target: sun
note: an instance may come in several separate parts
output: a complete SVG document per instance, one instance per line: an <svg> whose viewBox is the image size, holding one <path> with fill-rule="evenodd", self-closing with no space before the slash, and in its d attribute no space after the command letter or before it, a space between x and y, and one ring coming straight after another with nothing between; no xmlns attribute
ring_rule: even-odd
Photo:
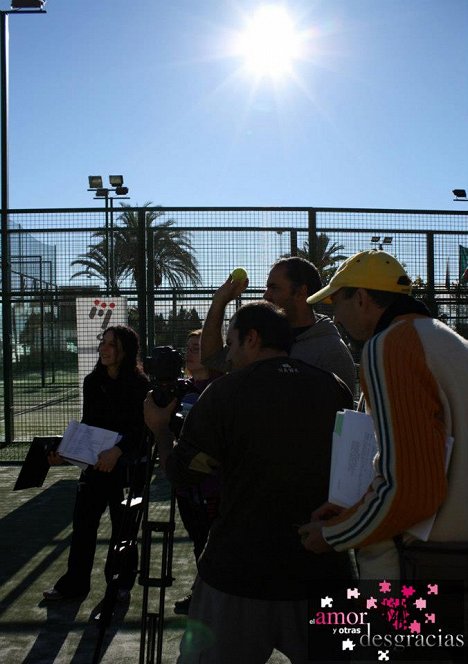
<svg viewBox="0 0 468 664"><path fill-rule="evenodd" d="M259 78L266 77L277 79L292 73L294 64L302 55L304 37L296 27L292 16L284 7L277 5L266 5L259 8L254 14L247 18L245 28L237 37L235 47L235 52L243 61L243 65L247 72Z"/></svg>

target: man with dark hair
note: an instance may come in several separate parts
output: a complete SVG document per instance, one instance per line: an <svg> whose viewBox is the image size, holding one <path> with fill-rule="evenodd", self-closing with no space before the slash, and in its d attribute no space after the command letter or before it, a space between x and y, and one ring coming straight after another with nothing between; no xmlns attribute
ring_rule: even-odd
<svg viewBox="0 0 468 664"><path fill-rule="evenodd" d="M262 348L270 348L289 353L292 343L292 331L289 323L285 315L278 315L278 308L273 306L268 301L259 301L246 304L240 308L234 317L232 323L232 329L237 330L238 334L239 344L243 345L244 341L250 330L255 329L262 340Z"/></svg>
<svg viewBox="0 0 468 664"><path fill-rule="evenodd" d="M307 663L307 601L310 585L320 579L342 579L349 584L350 572L347 554L330 553L313 561L301 545L295 525L305 521L316 501L327 497L332 434L336 410L352 407L352 397L347 387L336 376L287 356L292 331L283 311L271 303L263 301L244 304L232 318L227 335L228 357L235 371L217 379L205 390L188 414L176 446L168 426L174 403L165 409L157 408L150 395L145 402L145 420L159 445L160 459L168 477L175 485L195 484L217 469L222 479L219 515L212 525L207 543L198 563L199 577L195 585L187 629L181 644L181 663L202 662L206 664L261 664L267 661L275 647L297 664ZM197 642L200 634L211 635L207 642Z"/></svg>
<svg viewBox="0 0 468 664"><path fill-rule="evenodd" d="M432 560L433 566L424 568L435 578L446 578L447 573L466 580L466 544L468 540L468 484L465 477L468 464L468 409L466 403L468 388L468 342L445 325L431 316L423 303L410 296L411 282L402 265L387 252L371 250L358 253L344 262L326 287L309 298L309 302L330 301L334 307L336 321L342 324L352 338L366 342L361 357L361 382L366 408L373 416L378 446L375 477L366 494L358 503L346 510L327 504L314 512L312 522L300 529L306 549L315 552L356 548L362 578L400 578L400 565L408 554L408 544L416 539L410 533L419 522L436 515L426 544L418 542L418 555ZM454 438L448 474L445 469L446 446ZM453 549L458 552L458 569L455 568ZM422 572L416 568L416 578L421 578ZM403 560L398 557L397 543ZM464 541L465 554L460 553Z"/></svg>
<svg viewBox="0 0 468 664"><path fill-rule="evenodd" d="M294 290L299 289L304 283L307 288L307 294L311 295L321 289L323 284L318 270L314 264L304 258L298 257L284 257L275 261L270 270L272 270L278 267L284 267L286 276L292 284Z"/></svg>
<svg viewBox="0 0 468 664"><path fill-rule="evenodd" d="M337 328L327 316L317 314L307 303L307 297L320 289L322 284L317 268L307 260L297 257L281 258L272 266L267 281L264 299L273 303L283 309L293 329L293 342L289 356L339 375L354 394L356 377L353 359ZM201 344L202 362L208 366L229 369L224 363L222 328L228 303L238 298L248 285L248 280L234 280L229 277L215 293L204 323Z"/></svg>

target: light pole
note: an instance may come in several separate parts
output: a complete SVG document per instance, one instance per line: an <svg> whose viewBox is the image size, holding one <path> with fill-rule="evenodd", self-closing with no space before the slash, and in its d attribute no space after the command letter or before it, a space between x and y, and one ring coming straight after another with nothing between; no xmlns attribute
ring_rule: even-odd
<svg viewBox="0 0 468 664"><path fill-rule="evenodd" d="M8 232L8 211L9 205L8 172L8 40L8 14L39 13L44 13L45 0L12 0L10 10L0 10L0 34L1 40L0 69L1 106L0 111L1 173L0 177L1 183L1 265L2 287L2 327L4 400L5 444L13 441L14 437L13 425L12 352L11 327L12 320L11 307L10 256Z"/></svg>
<svg viewBox="0 0 468 664"><path fill-rule="evenodd" d="M123 175L109 175L109 180L110 188L103 187L102 176L88 176L89 186L88 190L95 193L94 199L105 199L105 226L106 248L106 289L107 295L115 296L115 282L113 228L113 203L114 199L128 199L128 188L123 185ZM115 194L113 197L109 194Z"/></svg>
<svg viewBox="0 0 468 664"><path fill-rule="evenodd" d="M373 246L375 250L376 249L383 250L384 244L387 247L392 244L394 238L390 236L386 236L382 238L379 236L372 236L370 242Z"/></svg>

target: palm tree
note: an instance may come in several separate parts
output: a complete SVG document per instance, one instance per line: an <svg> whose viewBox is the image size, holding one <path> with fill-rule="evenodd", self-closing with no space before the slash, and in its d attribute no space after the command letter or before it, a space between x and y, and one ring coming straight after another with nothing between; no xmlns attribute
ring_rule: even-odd
<svg viewBox="0 0 468 664"><path fill-rule="evenodd" d="M327 284L331 277L334 273L336 268L336 263L341 262L348 257L337 253L344 249L344 245L338 244L335 241L330 244L331 240L325 233L321 233L315 237L314 247L309 251L309 242L305 241L302 248L297 250L297 256L311 261L317 268L324 284ZM289 257L291 254L287 254Z"/></svg>
<svg viewBox="0 0 468 664"><path fill-rule="evenodd" d="M165 212L156 210L150 210L145 213L145 228L153 230L153 239L154 287L159 287L165 278L171 287L179 288L187 282L196 285L201 282L197 260L192 254L190 239L187 232L173 227L175 222L169 219L152 225ZM139 234L138 214L129 205L121 204L124 209L118 218L122 225L115 226L113 236L113 261L114 291L118 292L119 285L130 276L134 284L138 284L146 266L139 264L137 247ZM100 230L93 233L92 237L98 240L97 244L90 245L88 251L72 261L71 265L79 265L83 268L74 273L71 278L84 275L93 276L106 282L108 275L106 230ZM147 202L141 207L150 207L153 203Z"/></svg>

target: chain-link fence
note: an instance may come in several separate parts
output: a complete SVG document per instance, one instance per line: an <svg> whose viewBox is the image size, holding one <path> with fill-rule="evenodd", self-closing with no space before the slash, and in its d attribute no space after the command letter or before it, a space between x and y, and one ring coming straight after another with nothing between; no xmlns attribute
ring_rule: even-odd
<svg viewBox="0 0 468 664"><path fill-rule="evenodd" d="M79 323L77 316L77 301L90 304L81 323L85 330L98 317L101 331L115 319L114 300L125 298L125 319L140 332L144 352L156 345L170 344L183 349L187 332L202 325L214 291L236 265L246 267L251 284L243 299L261 298L271 263L281 256L290 254L308 257L320 268L325 282L343 258L372 247L386 249L404 263L416 285L415 293L426 300L433 313L468 337L468 289L462 277L468 262L468 211L449 212L393 210L298 209L243 209L125 208L108 211L94 209L10 211L8 235L9 257L2 265L2 370L3 374L1 440L11 443L0 458L16 458L35 435L61 434L71 418L80 419ZM92 361L97 360L97 338L94 347L87 347ZM226 317L232 316L236 303L227 308Z"/></svg>

